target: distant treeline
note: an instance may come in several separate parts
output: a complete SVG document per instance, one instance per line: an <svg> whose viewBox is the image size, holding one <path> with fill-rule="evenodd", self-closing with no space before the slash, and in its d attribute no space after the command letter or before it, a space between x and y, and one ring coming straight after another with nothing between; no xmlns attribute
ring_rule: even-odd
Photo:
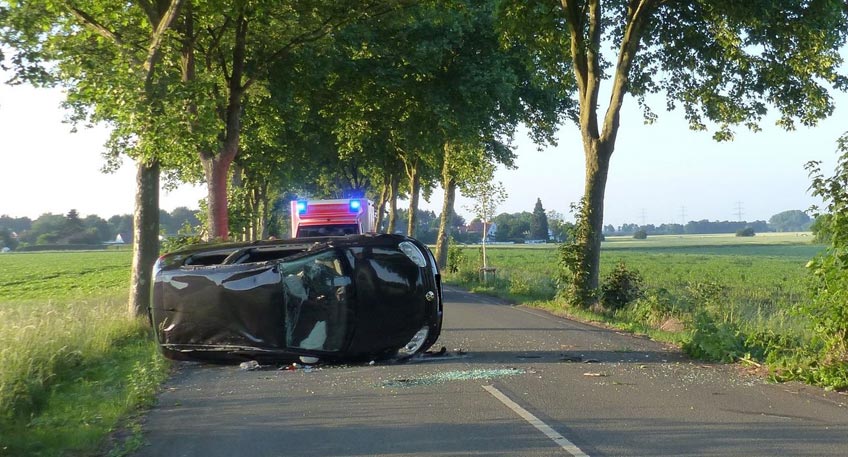
<svg viewBox="0 0 848 457"><path fill-rule="evenodd" d="M15 218L5 215L0 216L0 249L7 248L13 250L24 247L44 246L97 245L109 242L114 242L120 238L124 243L132 243L133 219L131 214L117 215L104 219L96 215L89 215L83 218L73 208L66 215L46 213L33 220L27 217ZM160 210L160 232L164 235L173 235L186 225L193 227L199 226L198 211L179 206L171 212Z"/></svg>
<svg viewBox="0 0 848 457"><path fill-rule="evenodd" d="M704 234L716 234L735 233L747 229L753 229L755 233L772 232L785 232L808 231L812 229L813 221L805 212L798 210L789 210L774 215L767 221L760 220L754 221L711 221L707 220L689 221L686 225L671 223L657 226L653 224L641 225L631 223L623 224L617 227L607 224L602 232L606 235L632 235L642 230L649 235Z"/></svg>

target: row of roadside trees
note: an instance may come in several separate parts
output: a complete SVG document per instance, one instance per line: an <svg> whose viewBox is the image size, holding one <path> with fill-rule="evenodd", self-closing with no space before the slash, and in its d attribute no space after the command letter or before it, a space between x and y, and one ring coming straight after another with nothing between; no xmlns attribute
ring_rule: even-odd
<svg viewBox="0 0 848 457"><path fill-rule="evenodd" d="M442 214L452 214L457 190L475 194L473 184L485 184L493 164L512 165L511 137L520 123L526 125L537 143L553 143L555 129L570 120L580 129L587 169L584 196L574 209L577 222L568 262L571 302L588 306L597 287L605 186L626 95L635 96L649 122L657 117L649 107L651 94L664 93L668 108L682 108L693 129L714 128L716 140L731 140L736 125L757 129L769 106L778 110L780 126L811 125L834 110L827 89L847 86L838 51L845 41L848 12L842 2L666 2L658 0L602 1L441 0L336 2L327 0L271 1L138 0L126 2L38 0L10 0L0 7L0 44L11 46L4 61L16 72L14 82L65 86L73 121L104 122L114 127L108 147L113 162L129 157L138 165L131 312L142 310L158 239L158 193L160 178L207 183L206 211L210 237L226 239L232 231L247 237L263 236L276 194L287 192L322 197L366 194L389 210L388 231L397 231L397 198L404 193L410 203L407 232L415 230L419 196L440 187L445 193ZM439 229L437 255L444 264L448 227ZM604 113L600 97L602 82L609 97Z"/></svg>

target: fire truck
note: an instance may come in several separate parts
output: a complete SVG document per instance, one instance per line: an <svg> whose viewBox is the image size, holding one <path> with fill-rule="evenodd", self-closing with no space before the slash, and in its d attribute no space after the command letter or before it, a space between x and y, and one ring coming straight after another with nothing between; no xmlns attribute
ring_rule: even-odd
<svg viewBox="0 0 848 457"><path fill-rule="evenodd" d="M373 203L365 198L318 200L299 199L291 201L291 210L292 238L339 236L376 232L376 215Z"/></svg>

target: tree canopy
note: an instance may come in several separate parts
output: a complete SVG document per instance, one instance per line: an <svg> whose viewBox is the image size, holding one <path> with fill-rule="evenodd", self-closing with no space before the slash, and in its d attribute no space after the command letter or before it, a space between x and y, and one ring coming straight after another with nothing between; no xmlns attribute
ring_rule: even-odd
<svg viewBox="0 0 848 457"><path fill-rule="evenodd" d="M664 94L667 110L681 109L693 130L713 129L716 140L730 140L737 125L758 131L770 107L778 111L778 125L791 130L796 124L811 125L832 113L833 105L828 89L848 89L848 79L839 71L843 61L839 54L848 34L848 10L843 2L827 0L803 1L733 0L678 2L655 0L631 0L623 3L605 0L520 0L503 0L499 8L505 42L523 45L539 66L562 75L562 84L572 89L580 109L574 119L580 131L587 165L583 200L576 205L578 224L576 249L567 251L570 260L564 263L575 269L569 276L577 281L575 302L589 304L595 300L598 284L605 187L620 123L621 108L628 94L636 98L648 123L655 119L652 94ZM605 112L600 105L601 94L609 94Z"/></svg>

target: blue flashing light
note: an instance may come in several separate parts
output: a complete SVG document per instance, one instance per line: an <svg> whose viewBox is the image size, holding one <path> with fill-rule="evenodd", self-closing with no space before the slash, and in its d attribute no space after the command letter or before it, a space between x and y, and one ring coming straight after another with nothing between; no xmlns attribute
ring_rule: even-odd
<svg viewBox="0 0 848 457"><path fill-rule="evenodd" d="M307 208L307 202L305 201L298 201L296 205L298 214L303 214L306 212Z"/></svg>
<svg viewBox="0 0 848 457"><path fill-rule="evenodd" d="M349 203L349 207L350 211L354 213L358 212L361 207L361 202L358 200L350 200Z"/></svg>

